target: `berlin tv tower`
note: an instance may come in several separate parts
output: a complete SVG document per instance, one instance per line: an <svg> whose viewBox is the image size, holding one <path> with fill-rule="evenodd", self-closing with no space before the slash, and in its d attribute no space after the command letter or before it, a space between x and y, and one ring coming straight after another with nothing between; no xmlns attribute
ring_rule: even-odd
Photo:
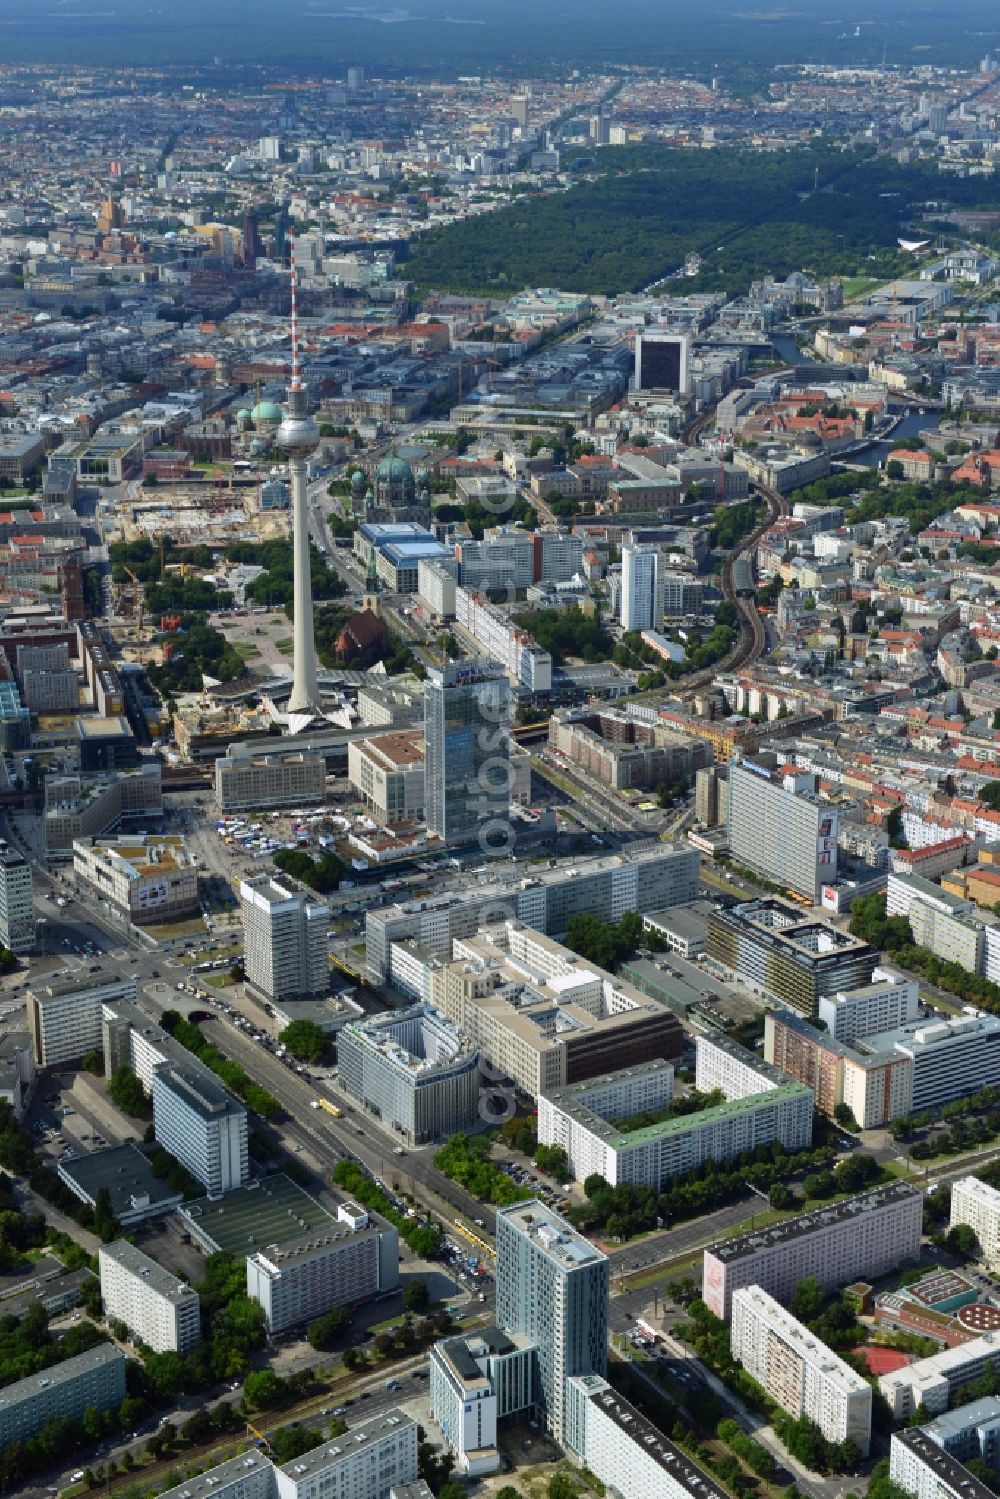
<svg viewBox="0 0 1000 1499"><path fill-rule="evenodd" d="M289 713L316 713L320 708L313 624L307 491L307 459L319 442L319 428L306 410L306 392L300 376L297 310L297 273L294 237L291 241L291 346L292 370L284 417L276 435L276 443L288 456L291 477L293 520L293 687L287 706Z"/></svg>

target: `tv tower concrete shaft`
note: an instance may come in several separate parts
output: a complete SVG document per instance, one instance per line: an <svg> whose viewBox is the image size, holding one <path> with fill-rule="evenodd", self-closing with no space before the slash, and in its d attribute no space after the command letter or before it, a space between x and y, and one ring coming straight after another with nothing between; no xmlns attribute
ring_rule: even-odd
<svg viewBox="0 0 1000 1499"><path fill-rule="evenodd" d="M319 428L307 412L306 393L300 377L297 310L297 274L293 239L291 249L291 324L292 370L284 418L277 432L276 443L288 454L292 493L293 547L293 686L287 709L291 713L317 712L320 707L313 621L309 535L307 476L307 458L319 442Z"/></svg>

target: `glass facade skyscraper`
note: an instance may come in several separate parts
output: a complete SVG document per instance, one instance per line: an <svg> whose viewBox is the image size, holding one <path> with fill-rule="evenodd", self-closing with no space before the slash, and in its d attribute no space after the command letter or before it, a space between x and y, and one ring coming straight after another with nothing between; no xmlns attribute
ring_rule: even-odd
<svg viewBox="0 0 1000 1499"><path fill-rule="evenodd" d="M509 752L510 688L504 669L494 661L479 659L429 669L424 689L425 780L425 821L430 832L453 844L472 842L480 833L488 848L505 849L509 831L510 790L513 778Z"/></svg>

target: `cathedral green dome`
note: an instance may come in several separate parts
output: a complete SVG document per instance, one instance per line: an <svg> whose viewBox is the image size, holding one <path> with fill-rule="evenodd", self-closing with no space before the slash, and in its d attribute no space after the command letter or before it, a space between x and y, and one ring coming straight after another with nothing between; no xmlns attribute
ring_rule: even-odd
<svg viewBox="0 0 1000 1499"><path fill-rule="evenodd" d="M280 425L284 415L280 407L272 401L264 400L253 407L251 417L255 424L260 422Z"/></svg>
<svg viewBox="0 0 1000 1499"><path fill-rule="evenodd" d="M413 475L410 466L401 458L393 454L383 459L378 466L375 477L390 483L404 483L413 481Z"/></svg>

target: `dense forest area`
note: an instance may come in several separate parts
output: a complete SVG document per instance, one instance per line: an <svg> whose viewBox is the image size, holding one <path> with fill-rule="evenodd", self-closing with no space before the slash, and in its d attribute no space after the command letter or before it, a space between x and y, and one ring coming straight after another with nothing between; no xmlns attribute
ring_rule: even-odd
<svg viewBox="0 0 1000 1499"><path fill-rule="evenodd" d="M691 251L704 257L699 275L678 282L684 292L713 289L744 293L755 277L807 268L820 278L860 273L882 278L911 272L916 262L896 245L903 226L929 200L960 206L982 206L998 192L982 179L942 179L930 162L901 166L890 158L819 148L767 153L621 147L601 150L589 170L598 176L560 193L522 197L506 208L429 232L413 244L406 272L421 286L468 292L501 292L546 285L598 295L639 289L677 270Z"/></svg>

